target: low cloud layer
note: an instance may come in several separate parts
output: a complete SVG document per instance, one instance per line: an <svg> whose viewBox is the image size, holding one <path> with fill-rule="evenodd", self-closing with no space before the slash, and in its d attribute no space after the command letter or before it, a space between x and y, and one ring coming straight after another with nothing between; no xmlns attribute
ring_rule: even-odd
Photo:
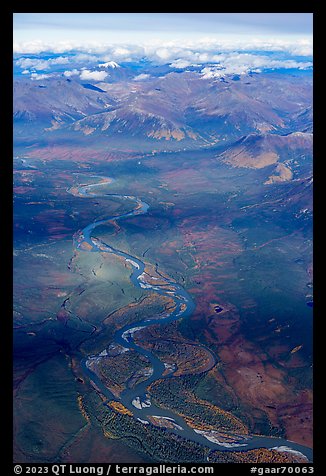
<svg viewBox="0 0 326 476"><path fill-rule="evenodd" d="M80 75L80 79L85 80L89 80L102 81L109 75L104 71L97 71L83 70Z"/></svg>
<svg viewBox="0 0 326 476"><path fill-rule="evenodd" d="M146 61L156 65L167 65L175 69L183 69L191 67L201 68L204 77L217 77L223 74L242 74L251 71L259 72L265 69L278 69L283 68L308 69L312 67L312 41L308 38L297 41L274 39L267 40L255 39L236 41L219 41L213 38L207 37L200 40L195 43L190 41L179 43L173 41L138 45L107 45L94 42L87 45L80 45L69 42L58 42L54 46L37 41L15 45L15 66L19 68L20 72L26 74L61 72L67 77L77 75L84 80L102 81L110 74L110 69L115 69L124 64L133 62ZM139 81L148 78L140 74L134 79Z"/></svg>
<svg viewBox="0 0 326 476"><path fill-rule="evenodd" d="M133 80L136 81L142 81L147 79L150 78L150 75L148 74L141 73L143 74L140 74L134 77Z"/></svg>
<svg viewBox="0 0 326 476"><path fill-rule="evenodd" d="M89 55L108 55L111 57L106 61L115 60L122 60L126 58L132 58L136 60L142 57L159 61L175 58L180 54L190 56L206 52L207 53L231 51L282 51L292 55L297 55L308 56L312 55L312 39L308 37L298 40L289 40L272 38L268 39L254 38L246 40L222 40L211 37L205 37L195 42L187 41L168 41L164 42L158 41L154 41L149 44L133 45L113 45L96 42L81 43L70 41L59 41L55 43L47 43L40 40L25 42L14 42L14 53L23 54L37 54L47 52L62 53L75 51Z"/></svg>
<svg viewBox="0 0 326 476"><path fill-rule="evenodd" d="M301 62L293 60L274 60L267 56L261 56L250 54L237 54L227 56L222 59L219 65L204 67L201 71L205 78L219 77L225 74L244 74L250 72L260 72L265 69L297 69L304 70L312 67L312 62L307 61Z"/></svg>
<svg viewBox="0 0 326 476"><path fill-rule="evenodd" d="M69 64L69 58L60 56L61 57L51 58L46 60L42 59L32 58L21 58L16 61L16 65L19 66L24 69L31 68L35 69L36 70L47 70L51 68L51 66L65 64Z"/></svg>

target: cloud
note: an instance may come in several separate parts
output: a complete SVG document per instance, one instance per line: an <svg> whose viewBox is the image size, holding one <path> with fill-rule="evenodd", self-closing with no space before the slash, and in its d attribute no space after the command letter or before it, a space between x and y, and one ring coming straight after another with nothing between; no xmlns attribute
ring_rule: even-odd
<svg viewBox="0 0 326 476"><path fill-rule="evenodd" d="M312 40L310 36L298 39L261 38L239 39L234 38L230 39L223 39L211 36L199 38L195 41L161 41L159 40L146 43L119 45L101 43L97 42L57 41L53 43L38 40L23 42L14 42L14 53L25 54L35 54L45 52L61 53L74 51L85 54L89 56L97 54L109 55L112 57L103 58L105 62L114 58L118 59L129 57L138 58L144 55L155 56L162 59L178 58L177 53L181 51L185 52L210 53L219 53L232 51L283 51L294 55L299 54L303 56L311 56L313 44Z"/></svg>
<svg viewBox="0 0 326 476"><path fill-rule="evenodd" d="M14 53L29 54L37 54L47 52L57 53L61 53L68 52L74 49L79 50L84 50L84 48L88 46L85 45L81 46L79 42L64 41L52 42L48 42L40 40L31 40L33 41L19 42L14 41L13 45L13 49Z"/></svg>
<svg viewBox="0 0 326 476"><path fill-rule="evenodd" d="M68 64L69 62L69 58L64 56L59 56L61 57L51 58L48 60L47 60L49 65L62 64Z"/></svg>
<svg viewBox="0 0 326 476"><path fill-rule="evenodd" d="M69 65L71 71L82 70L81 79L102 80L108 75L103 69L117 67L124 63L144 61L148 61L155 65L167 64L174 68L182 69L191 66L203 67L202 71L203 77L217 77L221 74L239 74L251 71L259 71L265 69L291 68L306 69L312 67L312 41L310 37L302 38L297 40L280 38L266 38L218 39L214 37L203 37L195 41L153 41L149 43L133 45L122 44L118 45L93 42L81 44L66 41L58 42L52 45L38 41L15 45L15 51L25 55L16 60L16 65L23 70L46 71L50 70L54 71L60 69L60 65ZM36 53L46 52L57 56L46 59L35 57ZM27 54L33 54L33 57L26 57ZM65 71L64 75L70 74Z"/></svg>
<svg viewBox="0 0 326 476"><path fill-rule="evenodd" d="M201 66L188 60L185 60L180 58L171 63L170 64L169 66L173 68L178 68L182 69L186 68L190 66Z"/></svg>
<svg viewBox="0 0 326 476"><path fill-rule="evenodd" d="M114 56L123 57L129 56L130 54L130 49L125 48L121 47L117 47L119 48L115 48L113 51Z"/></svg>
<svg viewBox="0 0 326 476"><path fill-rule="evenodd" d="M243 38L241 39L225 39L222 41L212 37L203 37L196 42L196 47L197 51L213 52L212 51L223 53L224 52L237 51L241 52L250 51L265 52L263 51L274 52L284 52L292 55L311 56L313 55L313 43L312 38L309 37L292 40L275 38L268 38L266 39L253 37L248 40ZM191 44L183 45L187 48L191 48Z"/></svg>
<svg viewBox="0 0 326 476"><path fill-rule="evenodd" d="M74 68L75 69L63 71L63 75L68 78L69 78L73 76L78 76L83 80L89 80L100 81L106 78L109 74L104 71L92 71L83 67L81 70Z"/></svg>
<svg viewBox="0 0 326 476"><path fill-rule="evenodd" d="M69 58L60 56L61 57L51 58L47 60L46 60L34 58L21 58L16 61L16 65L23 69L30 68L32 68L36 70L46 70L48 69L53 65L69 64Z"/></svg>
<svg viewBox="0 0 326 476"><path fill-rule="evenodd" d="M127 62L138 61L145 56L144 46L134 45L125 45L121 46L113 45L108 45L106 50L103 56L103 60L109 62L115 60L118 62Z"/></svg>
<svg viewBox="0 0 326 476"><path fill-rule="evenodd" d="M88 63L93 63L98 61L98 56L93 54L83 53L76 53L78 54L74 54L70 59L70 62L83 64Z"/></svg>
<svg viewBox="0 0 326 476"><path fill-rule="evenodd" d="M31 79L34 80L40 80L47 79L53 75L51 74L41 74L33 72L31 75Z"/></svg>
<svg viewBox="0 0 326 476"><path fill-rule="evenodd" d="M108 75L109 74L104 71L92 71L85 69L80 74L80 79L84 80L101 81L105 79Z"/></svg>
<svg viewBox="0 0 326 476"><path fill-rule="evenodd" d="M149 74L140 74L136 76L133 79L133 81L142 81L147 79L151 77Z"/></svg>
<svg viewBox="0 0 326 476"><path fill-rule="evenodd" d="M22 58L16 61L16 65L23 69L32 68L36 70L44 70L49 68L48 64L46 60L43 60L31 58Z"/></svg>
<svg viewBox="0 0 326 476"><path fill-rule="evenodd" d="M300 56L312 56L313 54L313 47L312 43L310 44L300 43L295 46L292 47L290 51L290 54Z"/></svg>
<svg viewBox="0 0 326 476"><path fill-rule="evenodd" d="M75 69L71 70L64 71L63 75L68 78L75 75L79 75L79 70Z"/></svg>
<svg viewBox="0 0 326 476"><path fill-rule="evenodd" d="M223 57L218 65L213 65L205 66L201 71L202 77L206 79L213 78L217 78L229 74L245 74L249 72L260 72L264 69L298 69L302 70L311 68L313 64L310 62L300 62L293 60L276 60L268 56L263 56L248 54L236 53L238 54L230 54Z"/></svg>

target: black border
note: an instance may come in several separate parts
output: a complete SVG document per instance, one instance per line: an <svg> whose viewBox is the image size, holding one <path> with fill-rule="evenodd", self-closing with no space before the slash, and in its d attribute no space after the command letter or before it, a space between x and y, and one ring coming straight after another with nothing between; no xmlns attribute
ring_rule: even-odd
<svg viewBox="0 0 326 476"><path fill-rule="evenodd" d="M5 82L0 89L2 106L1 110L2 122L1 132L3 132L1 165L2 173L1 193L2 215L2 240L0 249L4 252L1 289L4 293L2 312L1 333L2 339L0 362L4 364L1 370L2 425L1 429L2 439L3 459L1 469L6 469L12 474L13 463L12 392L12 380L13 370L12 359L13 347L12 343L13 337L12 321L13 269L11 254L13 239L13 217L12 194L13 173L11 160L13 147L12 106L13 72L12 60L13 16L15 12L26 12L35 13L39 12L72 13L80 12L85 13L102 13L111 4L106 3L103 9L99 4L96 11L91 12L86 8L80 8L80 3L74 5L66 3L45 4L41 5L15 1L2 12L2 29L5 34L2 44L4 51L2 58L2 78ZM266 13L270 12L277 13L313 13L314 17L314 87L314 159L313 163L314 183L314 274L315 278L314 317L314 329L313 333L314 351L314 466L316 475L321 468L323 444L323 429L321 424L324 371L322 347L324 336L322 332L321 300L322 284L320 259L321 253L321 227L323 222L322 206L324 177L322 173L322 164L325 159L321 139L323 124L318 116L321 112L320 104L323 76L321 70L322 60L321 56L322 24L321 10L316 1L304 2L295 2L273 1L272 4L260 4L255 7L250 4L245 12L243 11L244 3L238 6L234 2L226 8L221 13ZM170 11L168 2L164 2L165 12L182 13L181 9L192 7L188 5L183 8L174 3ZM147 8L141 4L138 12L133 12L131 8L125 11L132 13L145 13L154 12L152 5ZM249 474L248 464L237 464L239 473ZM211 5L201 5L205 12L211 12ZM221 466L217 464L218 468L215 473L226 470L226 465ZM234 464L228 462L227 471L235 469ZM214 2L214 7L224 7ZM122 12L118 9L114 13ZM258 465L267 467L271 465ZM178 10L173 12L173 8Z"/></svg>

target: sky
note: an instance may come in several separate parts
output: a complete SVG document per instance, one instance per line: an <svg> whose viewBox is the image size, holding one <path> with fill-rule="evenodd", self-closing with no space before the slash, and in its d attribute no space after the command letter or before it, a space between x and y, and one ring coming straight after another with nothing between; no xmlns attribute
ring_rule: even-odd
<svg viewBox="0 0 326 476"><path fill-rule="evenodd" d="M108 62L126 63L136 62L145 59L155 64L169 64L172 68L203 67L203 74L208 77L220 75L220 70L238 74L266 69L294 68L305 69L312 67L312 13L14 13L14 41L15 71L19 74L31 75L31 79L40 79L59 71L67 76L88 76L91 81L107 77L104 64ZM50 53L55 56L45 58L45 54ZM146 79L146 75L138 77L138 80ZM40 55L38 59L34 55Z"/></svg>
<svg viewBox="0 0 326 476"><path fill-rule="evenodd" d="M179 39L191 41L195 38L209 36L221 39L226 38L254 37L286 39L302 39L312 37L312 13L307 13L14 13L14 40L20 44L37 40L47 43L59 41L73 41L81 45L93 41L98 41L102 43L128 43L137 44L153 40L160 40L169 41Z"/></svg>

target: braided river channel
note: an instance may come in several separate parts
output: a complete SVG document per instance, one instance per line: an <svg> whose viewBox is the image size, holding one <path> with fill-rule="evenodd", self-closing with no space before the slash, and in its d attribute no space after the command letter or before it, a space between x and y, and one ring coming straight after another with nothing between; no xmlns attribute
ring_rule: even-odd
<svg viewBox="0 0 326 476"><path fill-rule="evenodd" d="M168 420L172 427L167 430L175 433L185 438L199 443L213 450L224 451L244 451L257 448L274 448L280 451L298 452L305 456L308 461L312 461L312 449L282 438L260 436L256 435L232 435L232 443L218 441L218 436L214 437L214 432L199 432L190 427L179 415L170 410L162 409L151 402L150 397L147 392L148 386L156 380L170 377L162 375L166 368L163 362L156 357L152 352L143 348L134 341L134 334L141 329L156 324L166 323L190 317L195 308L195 303L191 296L181 285L161 275L159 284L153 284L156 278L145 273L145 263L138 258L115 248L92 236L94 229L112 220L118 220L147 213L149 205L136 196L102 193L98 190L104 186L106 188L115 179L93 176L98 181L91 184L81 184L66 190L75 196L85 198L115 198L123 200L132 200L135 204L134 208L129 212L95 221L78 232L81 240L88 243L90 252L110 253L124 259L132 268L130 279L133 285L173 299L175 304L174 310L158 317L147 318L125 326L115 332L113 344L121 346L127 350L132 349L142 355L150 361L152 371L146 380L138 384L133 389L128 388L121 393L120 400L115 397L90 367L91 360L104 358L107 354L105 349L97 355L88 356L82 363L83 371L109 400L119 401L140 421L144 424L149 424L147 418L151 416ZM205 347L205 350L211 353L213 366L217 359L211 351ZM80 241L74 240L75 247L81 251ZM193 344L203 348L201 344Z"/></svg>

